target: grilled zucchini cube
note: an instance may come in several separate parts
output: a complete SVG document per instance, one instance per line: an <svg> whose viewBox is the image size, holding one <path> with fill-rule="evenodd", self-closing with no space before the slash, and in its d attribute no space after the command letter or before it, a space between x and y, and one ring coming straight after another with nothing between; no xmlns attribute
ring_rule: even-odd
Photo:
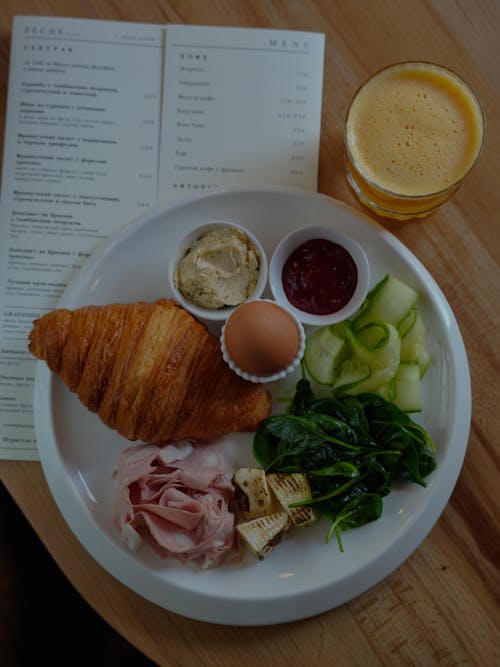
<svg viewBox="0 0 500 667"><path fill-rule="evenodd" d="M239 516L243 521L248 521L274 512L273 499L264 470L257 468L246 467L237 469L234 474L233 481Z"/></svg>
<svg viewBox="0 0 500 667"><path fill-rule="evenodd" d="M237 525L236 528L239 534L242 539L253 553L259 560L263 560L282 540L285 536L290 526L290 520L287 512L278 512L251 520Z"/></svg>
<svg viewBox="0 0 500 667"><path fill-rule="evenodd" d="M295 503L307 501L312 498L311 488L308 477L305 473L269 473L267 477L270 487L283 508L288 514L293 525L298 526L306 526L314 523L317 519L317 515L311 506L293 507L289 506Z"/></svg>

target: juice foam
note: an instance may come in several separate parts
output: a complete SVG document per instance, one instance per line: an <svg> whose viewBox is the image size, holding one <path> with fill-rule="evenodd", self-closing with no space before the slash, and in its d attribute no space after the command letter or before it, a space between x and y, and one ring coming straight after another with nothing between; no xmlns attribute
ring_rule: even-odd
<svg viewBox="0 0 500 667"><path fill-rule="evenodd" d="M483 142L483 118L481 108L473 93L464 82L447 70L425 63L406 63L382 70L365 84L355 97L348 114L346 129L346 142L351 161L368 182L387 191L405 196L423 196L445 190L460 181L475 162Z"/></svg>

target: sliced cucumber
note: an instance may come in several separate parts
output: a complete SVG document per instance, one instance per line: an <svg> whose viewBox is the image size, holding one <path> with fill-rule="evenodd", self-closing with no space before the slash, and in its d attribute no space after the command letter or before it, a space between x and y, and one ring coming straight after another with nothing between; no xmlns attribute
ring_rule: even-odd
<svg viewBox="0 0 500 667"><path fill-rule="evenodd" d="M314 380L320 384L331 384L334 380L335 374L341 362L345 359L348 352L348 346L345 337L341 337L341 329L329 326L325 326L315 332L307 338L305 347L304 360L305 365L308 372Z"/></svg>
<svg viewBox="0 0 500 667"><path fill-rule="evenodd" d="M349 328L345 330L354 356L369 366L373 374L381 374L381 383L390 381L395 374L400 361L401 341L398 330L391 324L384 322L372 322L361 329L357 334Z"/></svg>
<svg viewBox="0 0 500 667"><path fill-rule="evenodd" d="M366 392L374 392L395 403L402 409L408 412L422 411L422 391L421 380L430 363L430 357L426 344L426 328L416 306L418 295L412 288L391 275L388 275L373 288L355 319L319 329L306 340L304 360L308 374L318 383L331 386L334 394L348 394L355 395Z"/></svg>
<svg viewBox="0 0 500 667"><path fill-rule="evenodd" d="M382 321L397 326L405 319L418 300L418 295L416 291L398 279L391 275L386 275L371 291L368 295L359 313L354 320L353 327L356 332L369 323L375 321Z"/></svg>
<svg viewBox="0 0 500 667"><path fill-rule="evenodd" d="M408 314L398 326L398 330L400 334L401 338L403 338L413 326L415 322L417 315L417 307L413 307Z"/></svg>
<svg viewBox="0 0 500 667"><path fill-rule="evenodd" d="M376 392L380 386L389 383L394 376L399 364L400 348L400 338L397 329L391 325L380 322L365 326L358 337L350 328L346 326L346 333L352 356L343 363L340 369L338 377L333 385L334 392L342 393L357 394L365 392Z"/></svg>
<svg viewBox="0 0 500 667"><path fill-rule="evenodd" d="M355 347L359 347L360 344L370 351L374 351L385 347L390 335L388 326L384 323L380 322L371 322L355 333L351 331L351 336L357 339Z"/></svg>
<svg viewBox="0 0 500 667"><path fill-rule="evenodd" d="M355 357L347 359L341 366L339 374L332 386L334 393L344 394L345 393L360 393L357 390L360 385L370 380L372 372L369 366Z"/></svg>
<svg viewBox="0 0 500 667"><path fill-rule="evenodd" d="M395 395L393 402L404 411L409 412L418 412L422 410L422 391L420 369L419 364L412 362L402 362L397 371L395 377Z"/></svg>
<svg viewBox="0 0 500 667"><path fill-rule="evenodd" d="M427 334L425 325L420 315L415 308L410 315L412 324L408 327L408 322L401 327L400 331L406 330L402 333L401 344L401 362L416 362L420 370L420 377L423 377L429 366L430 362L430 355L427 348L426 335Z"/></svg>
<svg viewBox="0 0 500 667"><path fill-rule="evenodd" d="M393 377L390 381L380 386L375 393L379 394L381 396L387 400L393 402L396 396L396 387L395 378Z"/></svg>
<svg viewBox="0 0 500 667"><path fill-rule="evenodd" d="M355 358L350 358L341 367L339 375L332 387L334 394L345 394L356 395L367 392L378 393L381 387L387 387L391 380L387 380L387 374L384 368L374 371L366 364Z"/></svg>

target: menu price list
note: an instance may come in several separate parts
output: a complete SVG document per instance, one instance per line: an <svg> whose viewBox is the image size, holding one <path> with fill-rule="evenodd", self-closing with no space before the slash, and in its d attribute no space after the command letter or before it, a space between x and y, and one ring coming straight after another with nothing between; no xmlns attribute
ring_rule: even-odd
<svg viewBox="0 0 500 667"><path fill-rule="evenodd" d="M316 190L317 180L324 41L324 35L268 30L211 28L210 32L198 26L169 26L166 44L162 147L160 161L160 192L201 191L224 185L243 183L276 183Z"/></svg>

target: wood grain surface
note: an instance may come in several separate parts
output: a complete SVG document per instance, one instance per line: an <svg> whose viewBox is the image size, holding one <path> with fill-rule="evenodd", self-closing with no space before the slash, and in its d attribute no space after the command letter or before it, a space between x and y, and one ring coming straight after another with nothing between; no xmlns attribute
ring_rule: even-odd
<svg viewBox="0 0 500 667"><path fill-rule="evenodd" d="M84 551L66 525L52 499L38 462L0 462L0 477L50 553L82 596L121 634L159 665L190 667L285 665L446 665L473 665L488 667L500 664L499 628L500 496L498 419L500 279L500 188L497 181L500 164L500 2L496 0L215 0L120 0L2 0L0 19L0 116L4 122L12 15L39 14L159 23L166 22L293 29L326 33L323 109L320 154L319 191L361 209L346 183L342 161L343 121L349 100L359 84L379 67L403 60L429 60L450 67L472 85L482 103L486 117L486 142L479 162L452 200L425 220L400 223L377 220L407 246L429 270L445 294L457 318L467 350L472 377L473 415L466 459L452 497L440 519L417 551L398 569L368 592L335 610L307 620L284 625L253 628L229 627L192 621L170 613L146 601L113 579Z"/></svg>

